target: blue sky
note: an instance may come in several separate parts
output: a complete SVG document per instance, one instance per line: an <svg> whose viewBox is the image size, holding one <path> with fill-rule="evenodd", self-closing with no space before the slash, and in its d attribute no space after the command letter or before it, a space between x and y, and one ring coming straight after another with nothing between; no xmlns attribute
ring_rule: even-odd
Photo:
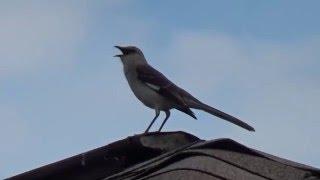
<svg viewBox="0 0 320 180"><path fill-rule="evenodd" d="M154 115L153 110L144 107L132 94L122 73L122 64L112 56L118 53L114 45L136 45L143 50L150 63L164 73L173 81L206 103L241 118L256 128L256 133L251 133L203 112L195 111L199 120L195 121L182 113L174 111L163 130L168 131L184 130L204 139L211 139L229 137L251 147L276 155L320 168L319 148L320 122L317 117L320 104L320 50L319 1L194 1L156 1L113 0L108 1L28 1L4 0L0 2L0 124L0 178L8 177L112 142L144 131ZM159 126L160 120L154 125Z"/></svg>

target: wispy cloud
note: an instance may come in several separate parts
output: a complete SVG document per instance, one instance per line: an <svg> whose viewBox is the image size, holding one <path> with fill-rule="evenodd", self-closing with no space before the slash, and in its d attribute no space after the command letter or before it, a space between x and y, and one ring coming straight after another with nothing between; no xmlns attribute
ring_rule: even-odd
<svg viewBox="0 0 320 180"><path fill-rule="evenodd" d="M67 3L51 2L50 3L44 2L35 3L23 2L17 3L13 1L2 2L0 9L0 77L2 78L6 76L33 72L40 68L61 67L71 64L74 59L74 55L84 37L85 31L86 16L85 9L80 6L75 7Z"/></svg>
<svg viewBox="0 0 320 180"><path fill-rule="evenodd" d="M320 87L319 83L320 75L316 68L320 57L320 52L316 49L320 48L320 37L314 37L303 39L293 42L269 41L254 39L241 39L225 34L210 32L187 32L179 32L173 39L168 51L164 56L175 68L174 78L193 93L206 102L223 110L237 115L245 119L256 128L257 132L249 137L247 133L242 134L240 129L234 128L235 132L227 132L222 134L231 138L249 142L251 146L256 147L268 152L302 162L320 166L319 159L313 160L310 156L315 157L320 147L315 133L320 126L320 122L316 120L317 110L320 105ZM212 128L206 127L208 131Z"/></svg>
<svg viewBox="0 0 320 180"><path fill-rule="evenodd" d="M0 109L1 119L5 119L9 121L4 122L0 123L2 124L1 132L0 141L3 146L0 151L1 155L0 157L7 157L3 154L8 154L15 150L22 148L25 143L29 129L25 122L14 107L7 105L0 104Z"/></svg>

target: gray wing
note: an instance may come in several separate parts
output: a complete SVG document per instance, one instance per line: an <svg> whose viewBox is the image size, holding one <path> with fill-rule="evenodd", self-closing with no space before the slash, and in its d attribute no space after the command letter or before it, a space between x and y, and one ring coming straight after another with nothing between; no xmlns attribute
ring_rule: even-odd
<svg viewBox="0 0 320 180"><path fill-rule="evenodd" d="M136 70L138 75L138 79L140 80L153 90L165 97L166 97L177 104L176 110L177 109L185 113L196 119L196 117L189 107L188 106L184 98L184 96L186 92L182 89L177 86L168 79L161 73L149 65L141 65L136 68Z"/></svg>

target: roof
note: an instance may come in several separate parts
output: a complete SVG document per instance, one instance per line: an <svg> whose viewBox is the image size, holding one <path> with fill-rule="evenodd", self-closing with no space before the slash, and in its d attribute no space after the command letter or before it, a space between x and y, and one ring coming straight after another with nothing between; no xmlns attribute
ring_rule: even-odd
<svg viewBox="0 0 320 180"><path fill-rule="evenodd" d="M95 179L113 180L124 179L122 180L137 179L159 180L166 179L195 179L200 180L204 179L208 180L213 179L242 179L246 180L255 179L280 179L297 180L303 179L307 180L316 179L320 179L320 170L316 168L294 162L284 159L259 151L247 147L230 139L220 139L209 141L205 141L185 132L162 132L137 135L121 140L100 148L80 154L58 162L26 172L8 179L12 180L19 179L78 179L82 180Z"/></svg>

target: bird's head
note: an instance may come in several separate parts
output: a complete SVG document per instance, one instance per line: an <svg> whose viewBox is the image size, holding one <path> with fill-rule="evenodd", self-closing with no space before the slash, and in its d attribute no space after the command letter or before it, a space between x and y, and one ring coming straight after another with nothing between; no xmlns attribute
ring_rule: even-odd
<svg viewBox="0 0 320 180"><path fill-rule="evenodd" d="M118 57L122 58L127 56L136 55L144 56L141 50L138 48L134 46L113 46L118 49L123 53L121 54L116 55L113 57Z"/></svg>
<svg viewBox="0 0 320 180"><path fill-rule="evenodd" d="M113 46L118 49L123 53L121 54L116 55L113 57L119 57L124 65L137 64L142 64L146 63L146 60L141 50L138 48L134 46Z"/></svg>

